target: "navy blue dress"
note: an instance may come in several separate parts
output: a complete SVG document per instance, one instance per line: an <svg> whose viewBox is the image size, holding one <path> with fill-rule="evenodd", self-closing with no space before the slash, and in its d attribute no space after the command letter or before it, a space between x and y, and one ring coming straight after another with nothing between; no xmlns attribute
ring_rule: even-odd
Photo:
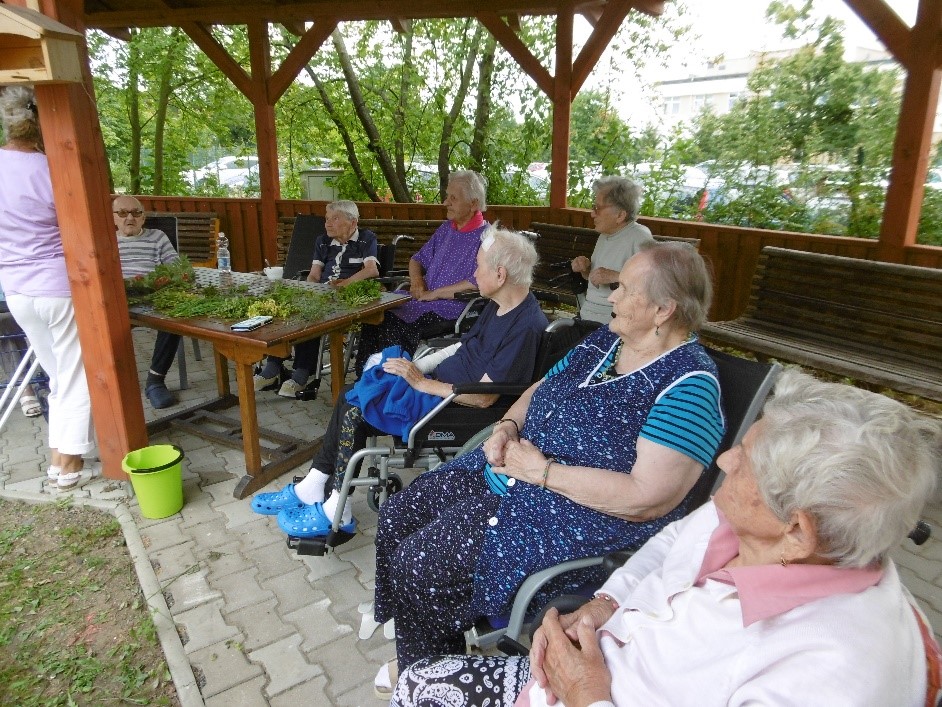
<svg viewBox="0 0 942 707"><path fill-rule="evenodd" d="M564 561L640 545L667 524L685 515L686 499L665 516L648 522L630 522L590 509L546 488L518 481L509 486L503 496L493 493L484 479L485 456L480 448L417 478L406 490L391 497L381 509L377 537L377 565L375 615L377 621L396 620L397 648L401 669L422 657L463 651L463 633L478 616L504 613L515 591L529 574ZM548 375L532 397L521 436L533 442L545 455L563 464L600 468L630 473L636 459L636 443L660 395L680 380L699 374L715 382L716 366L694 337L638 370L601 381L596 375L613 353L620 339L604 326L571 351L564 367ZM711 459L723 430L718 396L714 397L716 427Z"/></svg>

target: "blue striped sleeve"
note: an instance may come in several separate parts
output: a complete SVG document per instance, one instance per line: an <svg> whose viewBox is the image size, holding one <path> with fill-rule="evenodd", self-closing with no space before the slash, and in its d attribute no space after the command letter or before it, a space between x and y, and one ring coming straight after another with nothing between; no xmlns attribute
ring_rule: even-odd
<svg viewBox="0 0 942 707"><path fill-rule="evenodd" d="M568 367L573 350L568 351L564 357L548 370L543 380L552 378L560 373Z"/></svg>
<svg viewBox="0 0 942 707"><path fill-rule="evenodd" d="M709 373L699 372L681 378L660 395L649 413L639 436L677 451L701 463L706 467L712 462L724 434L725 423L720 405L720 391L717 379Z"/></svg>

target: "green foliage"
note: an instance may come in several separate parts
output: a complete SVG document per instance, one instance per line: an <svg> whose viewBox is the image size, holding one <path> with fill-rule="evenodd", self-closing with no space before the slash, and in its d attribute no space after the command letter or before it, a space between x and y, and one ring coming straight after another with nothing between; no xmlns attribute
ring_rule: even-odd
<svg viewBox="0 0 942 707"><path fill-rule="evenodd" d="M201 317L235 320L261 315L302 320L316 320L338 311L363 305L378 298L382 291L379 283L372 281L359 281L346 286L320 293L283 283L275 283L269 292L262 295L250 295L244 288L222 291L214 287L201 288L194 285L184 285L166 286L154 292L142 300L148 302L158 311L168 316L178 318Z"/></svg>
<svg viewBox="0 0 942 707"><path fill-rule="evenodd" d="M129 297L138 297L149 294L166 287L181 287L185 288L195 282L193 267L186 256L181 254L178 260L167 264L158 264L153 271L147 274L125 279L125 289Z"/></svg>

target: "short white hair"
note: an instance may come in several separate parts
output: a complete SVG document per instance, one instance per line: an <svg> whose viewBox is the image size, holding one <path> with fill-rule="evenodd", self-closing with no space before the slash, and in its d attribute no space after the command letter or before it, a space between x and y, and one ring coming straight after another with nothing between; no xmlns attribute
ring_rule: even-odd
<svg viewBox="0 0 942 707"><path fill-rule="evenodd" d="M486 184L484 178L476 172L471 170L459 170L451 173L449 180L449 186L458 186L463 189L465 198L471 201L477 201L479 211L483 212L487 210L486 199Z"/></svg>
<svg viewBox="0 0 942 707"><path fill-rule="evenodd" d="M326 210L341 213L347 216L350 220L359 219L359 211L357 206L353 201L345 200L339 200L330 203L327 205Z"/></svg>
<svg viewBox="0 0 942 707"><path fill-rule="evenodd" d="M840 384L822 382L795 370L788 370L779 378L772 396L764 407L762 430L752 445L751 459L759 490L770 509L783 522L789 522L795 512L804 511L815 520L820 553L842 567L863 567L881 559L912 531L936 485L942 448L942 424L882 395Z"/></svg>
<svg viewBox="0 0 942 707"><path fill-rule="evenodd" d="M533 277L533 272L538 262L538 255L535 247L529 238L519 233L500 228L495 224L486 229L482 235L482 242L486 241L489 237L493 237L493 243L484 253L484 260L493 271L499 266L503 266L507 272L508 281L512 284L530 287Z"/></svg>
<svg viewBox="0 0 942 707"><path fill-rule="evenodd" d="M5 136L7 140L16 139L36 140L39 136L38 117L33 88L26 86L14 85L0 88L0 118Z"/></svg>

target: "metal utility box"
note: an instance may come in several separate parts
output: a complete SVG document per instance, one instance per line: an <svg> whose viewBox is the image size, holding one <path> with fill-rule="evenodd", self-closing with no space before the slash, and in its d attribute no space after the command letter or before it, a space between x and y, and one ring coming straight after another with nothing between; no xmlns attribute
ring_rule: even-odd
<svg viewBox="0 0 942 707"><path fill-rule="evenodd" d="M0 6L0 85L82 82L82 74L79 47L85 40L82 34L38 12L25 8L5 4Z"/></svg>
<svg viewBox="0 0 942 707"><path fill-rule="evenodd" d="M331 202L337 200L338 196L336 187L327 183L329 179L343 176L344 171L339 169L320 168L316 169L302 170L300 174L303 194L306 200Z"/></svg>

